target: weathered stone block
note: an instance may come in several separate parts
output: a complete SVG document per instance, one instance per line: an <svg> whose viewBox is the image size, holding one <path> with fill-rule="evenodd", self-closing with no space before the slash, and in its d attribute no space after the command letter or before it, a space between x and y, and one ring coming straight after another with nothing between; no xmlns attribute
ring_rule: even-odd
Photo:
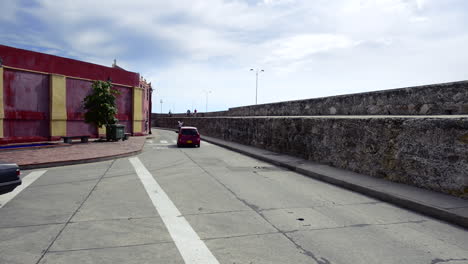
<svg viewBox="0 0 468 264"><path fill-rule="evenodd" d="M389 114L396 115L444 115L451 114L455 115L464 114L468 114L468 81L446 83L413 87L387 90L346 95L301 100L249 106L232 108L223 114L231 116L283 116L306 115L385 115Z"/></svg>

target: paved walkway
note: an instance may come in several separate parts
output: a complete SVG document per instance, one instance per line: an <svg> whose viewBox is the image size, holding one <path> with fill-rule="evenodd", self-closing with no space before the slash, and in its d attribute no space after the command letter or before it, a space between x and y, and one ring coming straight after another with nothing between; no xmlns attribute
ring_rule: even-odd
<svg viewBox="0 0 468 264"><path fill-rule="evenodd" d="M345 170L336 168L295 157L266 150L206 136L202 136L202 139L209 142L238 152L270 163L287 168L313 178L318 179L357 192L421 213L430 216L461 226L468 228L468 199L463 199L440 193L382 179L360 174Z"/></svg>
<svg viewBox="0 0 468 264"><path fill-rule="evenodd" d="M79 140L70 145L65 145L53 147L31 149L3 150L0 151L0 160L8 162L16 163L23 169L29 169L47 167L67 165L99 161L138 154L142 150L147 136L139 136L137 137L130 137L128 141L106 142L95 142L91 138L89 143L80 143Z"/></svg>

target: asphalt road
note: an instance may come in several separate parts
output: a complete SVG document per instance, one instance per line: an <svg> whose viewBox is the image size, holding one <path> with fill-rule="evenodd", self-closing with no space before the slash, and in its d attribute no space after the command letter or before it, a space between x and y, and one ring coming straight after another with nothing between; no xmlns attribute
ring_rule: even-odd
<svg viewBox="0 0 468 264"><path fill-rule="evenodd" d="M354 192L348 191L204 142L200 148L177 148L175 144L176 134L170 131L155 130L152 139L148 139L143 153L134 157L103 162L23 172L23 180L30 185L13 197L0 196L0 263L81 263L227 263L231 264L270 263L340 263L344 264L373 263L422 263L426 264L449 263L468 263L468 231L464 229L405 210Z"/></svg>

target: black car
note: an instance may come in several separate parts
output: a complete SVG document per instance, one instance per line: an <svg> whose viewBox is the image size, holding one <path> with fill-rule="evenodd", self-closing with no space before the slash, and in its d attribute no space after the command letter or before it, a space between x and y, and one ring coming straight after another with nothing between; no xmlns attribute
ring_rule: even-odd
<svg viewBox="0 0 468 264"><path fill-rule="evenodd" d="M13 191L17 186L21 185L22 182L20 178L20 170L17 164L13 163L8 163L0 161L0 195L3 194Z"/></svg>

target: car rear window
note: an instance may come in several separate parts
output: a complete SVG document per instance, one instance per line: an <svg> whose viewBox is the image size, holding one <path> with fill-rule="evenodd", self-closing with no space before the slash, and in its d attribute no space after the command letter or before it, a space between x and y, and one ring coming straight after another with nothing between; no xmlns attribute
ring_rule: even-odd
<svg viewBox="0 0 468 264"><path fill-rule="evenodd" d="M197 135L198 133L196 129L182 129L181 134L184 135Z"/></svg>

